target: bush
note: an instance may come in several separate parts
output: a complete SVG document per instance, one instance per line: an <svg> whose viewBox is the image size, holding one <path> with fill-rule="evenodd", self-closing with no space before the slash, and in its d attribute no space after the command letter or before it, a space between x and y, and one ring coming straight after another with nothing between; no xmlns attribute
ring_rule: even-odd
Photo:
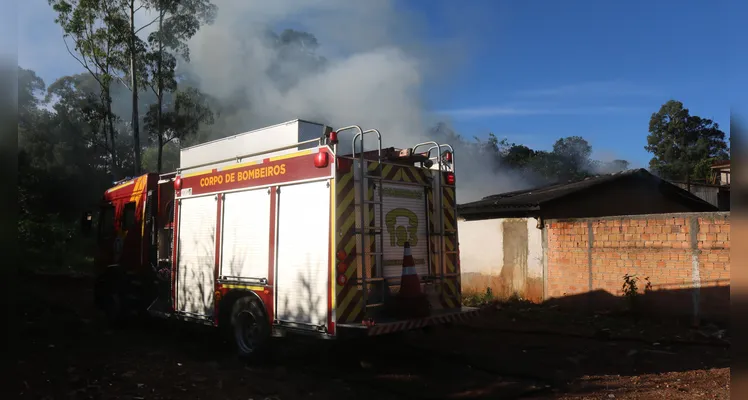
<svg viewBox="0 0 748 400"><path fill-rule="evenodd" d="M77 223L65 222L57 215L51 214L41 218L30 218L26 215L18 220L18 233L20 253L20 263L19 267L32 270L53 268L53 269L73 267L80 268L90 257L87 251L92 244L92 240L77 233Z"/></svg>
<svg viewBox="0 0 748 400"><path fill-rule="evenodd" d="M488 287L485 292L479 292L463 294L462 299L462 305L470 307L478 307L489 303L495 300L495 298L492 292L490 287Z"/></svg>

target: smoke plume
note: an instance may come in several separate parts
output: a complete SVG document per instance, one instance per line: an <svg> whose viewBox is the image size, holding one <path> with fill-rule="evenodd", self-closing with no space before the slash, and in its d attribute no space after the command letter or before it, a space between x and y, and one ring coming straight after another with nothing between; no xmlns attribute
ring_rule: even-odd
<svg viewBox="0 0 748 400"><path fill-rule="evenodd" d="M423 97L424 88L447 81L455 66L443 60L461 58L462 54L446 57L443 52L459 48L460 38L451 38L446 43L423 45L419 19L404 12L388 0L353 2L346 0L276 0L272 2L256 0L213 0L219 9L215 24L202 27L190 43L191 62L183 67L201 91L220 100L222 106L217 122L212 128L214 138L246 131L298 118L338 127L355 124L365 129L376 128L382 132L385 146L410 147L429 138L428 129L437 121L427 113ZM519 176L493 173L481 157L456 151L459 202L471 201L486 195L522 188L525 184ZM310 33L315 37L296 37L294 52L277 44L289 39L277 35L287 28Z"/></svg>

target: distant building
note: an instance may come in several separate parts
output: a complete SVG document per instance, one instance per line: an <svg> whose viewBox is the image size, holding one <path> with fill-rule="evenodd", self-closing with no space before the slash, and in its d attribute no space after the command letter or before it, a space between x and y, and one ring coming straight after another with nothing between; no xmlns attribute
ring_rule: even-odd
<svg viewBox="0 0 748 400"><path fill-rule="evenodd" d="M458 205L458 225L463 291L484 291L488 286L498 295L518 294L531 300L541 300L544 296L544 258L547 254L544 221L550 219L589 218L618 216L717 211L718 207L675 185L655 176L644 169L635 169L612 174L588 178L581 181L493 195L474 202ZM580 241L584 240L583 235L578 235Z"/></svg>
<svg viewBox="0 0 748 400"><path fill-rule="evenodd" d="M694 182L672 181L672 183L681 188L689 191L698 197L717 207L721 211L730 211L730 160L726 161L721 161L714 163L711 167L712 172L710 177L704 182Z"/></svg>
<svg viewBox="0 0 748 400"><path fill-rule="evenodd" d="M721 211L730 211L730 185L725 185L713 184L695 183L693 182L689 183L681 181L672 181L673 184L685 190L689 191L693 194L715 206Z"/></svg>
<svg viewBox="0 0 748 400"><path fill-rule="evenodd" d="M710 183L719 185L724 186L730 186L730 160L724 161L716 162L711 166L713 179Z"/></svg>

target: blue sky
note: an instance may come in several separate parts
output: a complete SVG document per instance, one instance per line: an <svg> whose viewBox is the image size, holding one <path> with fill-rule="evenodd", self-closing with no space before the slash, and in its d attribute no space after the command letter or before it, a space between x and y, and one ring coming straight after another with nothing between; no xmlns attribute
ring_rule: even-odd
<svg viewBox="0 0 748 400"><path fill-rule="evenodd" d="M650 115L670 98L680 100L694 114L715 120L729 134L730 101L746 84L745 79L730 84L729 74L737 74L736 61L745 66L745 56L733 53L727 25L736 12L726 0L696 1L652 0L603 1L597 0L539 1L466 0L461 2L444 0L412 0L401 5L411 11L420 14L427 20L427 33L434 40L457 35L470 38L470 44L461 54L445 54L444 58L459 57L459 65L445 85L436 86L425 94L429 108L449 116L459 131L466 136L484 137L490 132L537 149L549 149L558 137L577 135L585 137L593 146L596 158L621 158L629 160L633 167L646 167L650 156L644 149ZM46 0L25 0L19 4L19 63L38 72L48 84L59 76L79 72L80 68L66 52Z"/></svg>
<svg viewBox="0 0 748 400"><path fill-rule="evenodd" d="M615 157L627 159L635 166L646 167L651 156L645 149L649 117L669 98L680 100L694 114L715 120L729 134L730 105L728 91L728 64L730 44L727 28L728 3L720 0L687 2L670 0L601 1L597 0L459 2L466 5L481 3L481 14L472 29L478 32L469 63L444 93L434 93L440 102L431 106L448 111L460 131L480 135L490 132L536 148L548 148L561 136L578 135L587 138L600 158ZM420 1L410 5L429 14L436 34L453 8L433 7L434 2Z"/></svg>

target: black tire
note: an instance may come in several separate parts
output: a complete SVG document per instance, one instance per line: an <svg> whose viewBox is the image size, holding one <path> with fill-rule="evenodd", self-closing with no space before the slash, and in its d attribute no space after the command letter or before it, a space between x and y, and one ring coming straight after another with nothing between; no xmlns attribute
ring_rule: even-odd
<svg viewBox="0 0 748 400"><path fill-rule="evenodd" d="M107 322L112 327L123 327L127 321L127 317L129 313L123 293L120 280L112 274L108 274L97 279L95 289L95 301L98 308L103 312Z"/></svg>
<svg viewBox="0 0 748 400"><path fill-rule="evenodd" d="M129 283L124 276L113 271L103 275L96 281L95 292L95 300L98 307L103 313L109 326L113 328L123 328L131 325L138 319L138 298L136 292Z"/></svg>
<svg viewBox="0 0 748 400"><path fill-rule="evenodd" d="M237 299L232 306L230 317L230 325L228 331L231 342L238 356L244 359L260 359L268 354L271 331L271 327L264 309L258 300L250 296L245 296Z"/></svg>

